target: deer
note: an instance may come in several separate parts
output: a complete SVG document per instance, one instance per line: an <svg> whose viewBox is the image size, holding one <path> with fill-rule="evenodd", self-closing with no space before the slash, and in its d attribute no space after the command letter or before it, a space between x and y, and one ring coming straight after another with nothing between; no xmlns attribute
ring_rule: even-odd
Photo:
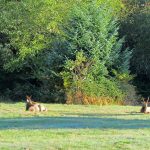
<svg viewBox="0 0 150 150"><path fill-rule="evenodd" d="M143 105L140 111L142 113L150 113L150 107L148 107L149 100L149 96L148 98L145 102L143 98Z"/></svg>
<svg viewBox="0 0 150 150"><path fill-rule="evenodd" d="M47 108L46 108L42 105L36 102L32 101L31 96L26 96L26 111L29 111L27 110L34 112L38 112L47 111Z"/></svg>

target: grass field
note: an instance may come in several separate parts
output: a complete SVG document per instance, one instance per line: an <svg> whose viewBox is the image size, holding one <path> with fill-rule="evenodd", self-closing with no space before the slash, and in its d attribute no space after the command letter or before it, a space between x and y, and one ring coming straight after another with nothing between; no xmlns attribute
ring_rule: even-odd
<svg viewBox="0 0 150 150"><path fill-rule="evenodd" d="M48 112L41 113L37 113L25 112L25 103L20 103L10 104L0 103L0 150L24 150L22 149L31 150L80 150L78 149L84 150L88 149L89 150L148 150L150 146L150 114L143 114L139 113L140 107L136 106L92 106L70 105L58 105L46 104L47 109L48 107Z"/></svg>

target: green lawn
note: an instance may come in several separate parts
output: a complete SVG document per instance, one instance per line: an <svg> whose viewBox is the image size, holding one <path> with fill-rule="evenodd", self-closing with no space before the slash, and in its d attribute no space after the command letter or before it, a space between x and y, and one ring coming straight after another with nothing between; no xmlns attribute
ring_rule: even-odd
<svg viewBox="0 0 150 150"><path fill-rule="evenodd" d="M87 150L85 149L94 150L135 150L148 150L150 146L150 114L143 114L139 113L140 107L136 106L92 106L70 105L58 105L46 104L47 109L48 107L48 112L33 114L35 113L27 112L25 110L25 104L21 103L11 104L0 103L0 150L20 150L24 149L37 150L76 150Z"/></svg>

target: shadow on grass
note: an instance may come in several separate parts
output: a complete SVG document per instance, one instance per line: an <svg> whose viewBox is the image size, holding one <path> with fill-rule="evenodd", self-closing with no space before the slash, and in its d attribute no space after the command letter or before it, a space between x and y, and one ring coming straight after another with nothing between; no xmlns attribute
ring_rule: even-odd
<svg viewBox="0 0 150 150"><path fill-rule="evenodd" d="M94 114L90 113L72 113L66 112L68 113L63 113L63 115L77 116L84 117L103 117L101 116L106 117L104 116L108 117L107 116L113 117L120 116L137 116L142 114L139 112L127 112L123 114L119 114L115 113L114 114L110 114L106 113L108 114L102 113L92 113Z"/></svg>
<svg viewBox="0 0 150 150"><path fill-rule="evenodd" d="M6 118L8 119L0 118L0 130L11 129L50 129L48 128L55 129L70 129L68 128L76 129L93 128L98 129L131 129L146 128L150 128L150 120L143 120L133 119L133 120L110 118L84 117L36 117L32 118L18 118L12 119Z"/></svg>

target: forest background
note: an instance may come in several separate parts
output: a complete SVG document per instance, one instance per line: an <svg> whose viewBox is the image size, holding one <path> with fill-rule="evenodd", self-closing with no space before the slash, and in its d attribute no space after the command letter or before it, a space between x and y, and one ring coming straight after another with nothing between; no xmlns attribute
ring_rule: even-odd
<svg viewBox="0 0 150 150"><path fill-rule="evenodd" d="M0 99L4 101L20 101L24 99L26 95L31 95L37 100L42 102L59 103L90 104L136 104L140 101L141 97L148 97L150 94L150 21L150 4L149 0L91 0L85 0L43 0L0 0L0 63Z"/></svg>

